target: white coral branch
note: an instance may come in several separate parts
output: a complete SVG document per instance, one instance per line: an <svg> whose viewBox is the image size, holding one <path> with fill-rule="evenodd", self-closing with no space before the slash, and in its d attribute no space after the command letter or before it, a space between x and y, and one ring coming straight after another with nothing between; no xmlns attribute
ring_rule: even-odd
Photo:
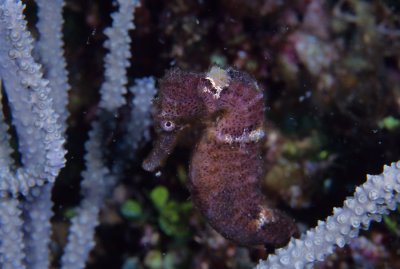
<svg viewBox="0 0 400 269"><path fill-rule="evenodd" d="M400 200L400 161L389 166L384 166L384 170L382 174L378 175L367 175L367 181L356 189L354 196L346 199L342 208L334 208L333 215L329 216L325 221L319 221L316 227L308 231L299 239L292 238L287 246L276 251L275 255L270 255L266 261L261 261L256 268L259 269L277 269L281 268L290 269L298 269L312 266L315 262L324 260L326 256L332 253L336 247L342 247L350 242L351 239L357 237L360 229L368 229L369 225L371 221L381 221L383 215L388 214L391 210L395 210Z"/></svg>

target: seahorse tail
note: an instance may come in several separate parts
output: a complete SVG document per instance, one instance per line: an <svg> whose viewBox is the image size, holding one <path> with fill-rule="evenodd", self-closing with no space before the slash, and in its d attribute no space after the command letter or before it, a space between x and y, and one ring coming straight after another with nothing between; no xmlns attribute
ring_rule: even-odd
<svg viewBox="0 0 400 269"><path fill-rule="evenodd" d="M227 238L239 244L248 246L268 244L275 246L280 246L286 243L297 230L293 221L279 210L268 207L265 197L260 190L259 181L263 173L262 161L259 157L258 150L259 146L254 143L246 144L240 147L216 141L206 133L197 145L192 157L190 172L190 189L193 203L203 214L213 228Z"/></svg>

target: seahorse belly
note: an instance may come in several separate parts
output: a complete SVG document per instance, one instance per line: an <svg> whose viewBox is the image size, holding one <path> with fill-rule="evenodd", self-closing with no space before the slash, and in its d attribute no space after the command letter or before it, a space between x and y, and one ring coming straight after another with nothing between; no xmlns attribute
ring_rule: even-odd
<svg viewBox="0 0 400 269"><path fill-rule="evenodd" d="M239 143L235 142L229 143L216 140L214 136L210 136L210 132L206 132L200 140L193 153L190 168L190 189L193 202L206 218L212 227L225 237L241 245L258 245L265 244L277 246L285 244L296 229L292 220L278 210L269 208L263 195L260 190L259 180L263 174L263 165L260 153L260 142Z"/></svg>

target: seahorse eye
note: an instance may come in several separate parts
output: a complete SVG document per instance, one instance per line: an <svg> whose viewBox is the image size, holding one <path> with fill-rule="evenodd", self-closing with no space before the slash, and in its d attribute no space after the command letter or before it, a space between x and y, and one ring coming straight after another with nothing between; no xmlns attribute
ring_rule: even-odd
<svg viewBox="0 0 400 269"><path fill-rule="evenodd" d="M169 120L166 120L161 122L161 128L165 131L169 132L174 130L175 128L175 124L174 122Z"/></svg>

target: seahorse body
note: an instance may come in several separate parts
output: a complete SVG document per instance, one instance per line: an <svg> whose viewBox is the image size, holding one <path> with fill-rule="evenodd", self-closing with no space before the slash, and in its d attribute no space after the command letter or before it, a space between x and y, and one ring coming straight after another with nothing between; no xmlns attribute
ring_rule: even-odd
<svg viewBox="0 0 400 269"><path fill-rule="evenodd" d="M297 230L293 221L279 210L269 207L265 198L260 189L260 178L264 175L261 153L262 144L264 140L264 114L265 110L263 92L254 80L244 73L232 69L224 70L214 66L207 74L202 74L185 72L175 69L169 72L160 84L160 95L157 101L158 110L154 117L160 124L159 130L160 137L153 150L142 166L147 170L153 171L160 166L173 149L180 131L189 123L200 120L205 126L205 130L195 147L190 165L190 177L189 188L193 202L206 218L212 227L225 237L241 245L262 245L283 246ZM167 139L171 144L166 143Z"/></svg>

